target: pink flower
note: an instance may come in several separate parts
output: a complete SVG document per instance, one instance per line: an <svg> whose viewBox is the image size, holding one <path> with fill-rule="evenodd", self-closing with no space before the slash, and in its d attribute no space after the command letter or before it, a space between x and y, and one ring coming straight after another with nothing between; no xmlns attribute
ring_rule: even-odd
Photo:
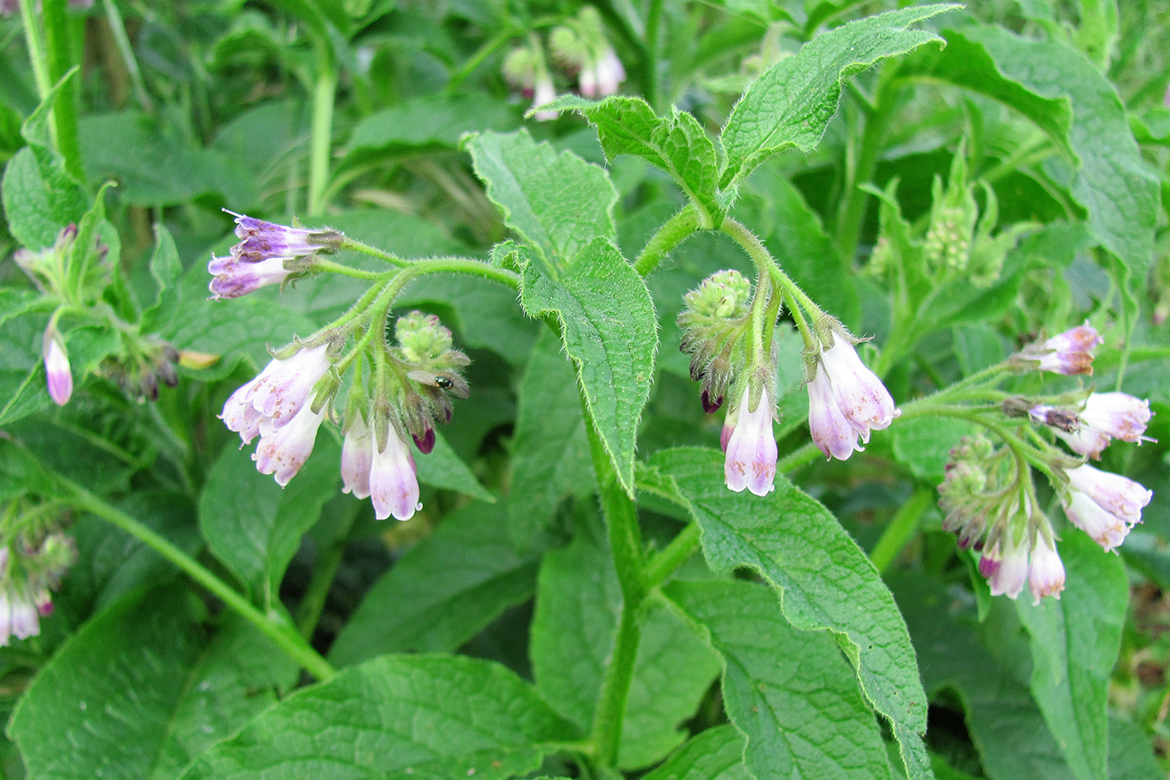
<svg viewBox="0 0 1170 780"><path fill-rule="evenodd" d="M8 587L0 592L0 646L7 646L12 636L22 640L40 633L39 616L48 616L53 611L49 593L42 588L31 590L26 586L19 586L9 580ZM0 578L9 579L8 569L10 554L8 547L0 547Z"/></svg>
<svg viewBox="0 0 1170 780"><path fill-rule="evenodd" d="M1028 578L1029 572L1027 547L1011 542L1012 532L1009 528L1005 534L1005 550L994 567L989 579L990 592L992 596L1005 595L1013 599L1017 598ZM993 554L993 558L999 556L998 548Z"/></svg>
<svg viewBox="0 0 1170 780"><path fill-rule="evenodd" d="M208 266L208 270L214 277L209 286L214 300L232 299L244 296L262 287L282 283L294 272L285 266L285 257L274 257L258 262L246 262L232 255L225 257L213 257Z"/></svg>
<svg viewBox="0 0 1170 780"><path fill-rule="evenodd" d="M43 340L44 361L49 395L57 405L64 406L70 399L73 388L73 381L70 364L63 339L52 324L45 332Z"/></svg>
<svg viewBox="0 0 1170 780"><path fill-rule="evenodd" d="M376 518L380 520L386 519L392 515L401 522L410 519L419 507L419 491L414 460L405 442L400 439L392 426L389 432L385 448L381 450L374 449L369 477L370 496L374 506Z"/></svg>
<svg viewBox="0 0 1170 780"><path fill-rule="evenodd" d="M839 409L827 372L819 369L815 378L808 384L809 398L809 422L812 439L820 451L828 458L836 457L840 460L847 460L854 450L862 450L858 443L858 432Z"/></svg>
<svg viewBox="0 0 1170 780"><path fill-rule="evenodd" d="M1121 545L1132 526L1141 521L1141 511L1151 500L1153 493L1134 481L1122 476L1101 471L1087 464L1066 471L1069 481L1069 491L1061 496L1062 504L1070 521L1109 551Z"/></svg>
<svg viewBox="0 0 1170 780"><path fill-rule="evenodd" d="M269 435L263 435L252 458L256 463L258 471L263 474L274 474L276 482L283 488L297 474L308 458L313 450L318 429L328 411L328 403L318 412L313 412L311 406L306 405L292 419L287 425Z"/></svg>
<svg viewBox="0 0 1170 780"><path fill-rule="evenodd" d="M1031 563L1028 573L1029 585L1033 598L1033 604L1038 605L1042 597L1051 595L1058 599L1065 583L1065 571L1057 550L1041 534L1031 554Z"/></svg>
<svg viewBox="0 0 1170 780"><path fill-rule="evenodd" d="M373 438L360 413L354 421L345 437L341 455L341 473L343 481L343 493L351 493L359 499L370 497L370 475L373 457Z"/></svg>
<svg viewBox="0 0 1170 780"><path fill-rule="evenodd" d="M1093 349L1103 343L1103 339L1087 321L1083 324L1050 338L1040 345L1036 356L1040 369L1065 375L1092 374Z"/></svg>
<svg viewBox="0 0 1170 780"><path fill-rule="evenodd" d="M537 76L532 107L534 109L556 100L556 90L551 78L547 73L542 73ZM556 119L560 112L556 111L537 111L534 116L535 121L548 121Z"/></svg>
<svg viewBox="0 0 1170 780"><path fill-rule="evenodd" d="M773 490L778 452L773 434L772 419L772 402L767 388L763 391L755 410L749 408L751 390L746 386L737 410L738 416L726 445L725 468L725 479L728 488L735 492L741 492L746 488L758 496L765 496Z"/></svg>
<svg viewBox="0 0 1170 780"><path fill-rule="evenodd" d="M1151 417L1148 400L1141 399L1119 392L1091 393L1086 401L1084 409L1078 414L1079 427L1074 433L1056 429L1055 433L1068 444L1073 451L1097 459L1113 437L1130 442L1140 442Z"/></svg>
<svg viewBox="0 0 1170 780"><path fill-rule="evenodd" d="M613 49L610 46L596 64L595 68L596 78L596 90L601 97L613 95L619 91L620 85L627 77L623 66Z"/></svg>
<svg viewBox="0 0 1170 780"><path fill-rule="evenodd" d="M314 387L328 371L332 364L327 353L327 345L323 344L317 347L303 348L289 358L272 360L256 378L238 389L226 402L220 417L229 429L239 433L244 443L248 445L256 435L268 436L278 431L292 420L301 409Z"/></svg>

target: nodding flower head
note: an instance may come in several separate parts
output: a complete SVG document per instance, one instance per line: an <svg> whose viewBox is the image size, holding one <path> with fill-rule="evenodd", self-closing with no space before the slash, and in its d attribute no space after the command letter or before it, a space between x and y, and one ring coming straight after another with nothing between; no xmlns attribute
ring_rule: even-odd
<svg viewBox="0 0 1170 780"><path fill-rule="evenodd" d="M685 308L676 321L682 332L681 352L691 355L690 372L693 379L702 383L701 395L704 412L713 413L720 408L733 378L743 373L747 362L744 340L749 318L749 301L751 297L751 283L738 271L726 270L713 274L684 296Z"/></svg>
<svg viewBox="0 0 1170 780"><path fill-rule="evenodd" d="M1012 356L1011 360L1018 370L1024 371L1037 369L1067 375L1092 374L1093 349L1103 343L1103 339L1087 321L1084 324L1065 331L1042 342L1037 342Z"/></svg>
<svg viewBox="0 0 1170 780"><path fill-rule="evenodd" d="M1120 392L1090 393L1081 409L1058 407L1040 404L1029 409L1028 414L1034 422L1047 426L1077 454L1099 459L1102 452L1112 439L1139 443L1147 438L1144 434L1152 415L1149 409L1149 402ZM1011 412L1005 403L1005 411Z"/></svg>
<svg viewBox="0 0 1170 780"><path fill-rule="evenodd" d="M220 417L229 429L239 433L244 444L249 444L256 435L270 435L287 425L301 410L313 389L329 370L332 364L326 343L313 347L301 347L289 357L273 359L253 380L237 389L225 404Z"/></svg>
<svg viewBox="0 0 1170 780"><path fill-rule="evenodd" d="M403 383L401 411L406 431L413 439L423 454L429 454L435 443L434 424L449 422L454 412L451 397L466 398L470 390L460 371L471 362L464 353L453 348L453 340L450 330L443 326L436 316L415 311L398 318L395 327L397 346L391 352L391 357L402 367L407 381Z"/></svg>
<svg viewBox="0 0 1170 780"><path fill-rule="evenodd" d="M747 386L734 410L734 421L730 411L728 417L731 430L726 440L725 453L725 479L728 488L735 492L740 492L746 489L758 496L764 496L773 491L778 452L773 433L773 403L767 387L762 391L755 409L750 409L751 389Z"/></svg>
<svg viewBox="0 0 1170 780"><path fill-rule="evenodd" d="M1122 544L1132 526L1141 521L1141 511L1152 499L1152 492L1136 482L1120 475L1104 472L1086 464L1063 471L1068 480L1067 489L1061 492L1061 503L1070 521L1084 531L1107 551L1111 551Z"/></svg>
<svg viewBox="0 0 1170 780"><path fill-rule="evenodd" d="M384 448L374 447L368 481L371 498L377 519L382 520L392 516L401 521L409 520L419 508L419 489L414 459L407 445L399 436L396 430L391 426Z"/></svg>
<svg viewBox="0 0 1170 780"><path fill-rule="evenodd" d="M244 263L260 263L273 259L292 260L311 257L321 252L333 254L339 251L344 237L340 232L329 228L321 229L309 229L286 226L230 212L236 219L237 226L235 232L240 241L232 249L232 256Z"/></svg>

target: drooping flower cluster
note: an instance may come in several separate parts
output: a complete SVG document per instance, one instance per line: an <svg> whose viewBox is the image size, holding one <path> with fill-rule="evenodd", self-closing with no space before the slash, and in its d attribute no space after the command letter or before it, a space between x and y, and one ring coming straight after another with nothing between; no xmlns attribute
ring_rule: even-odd
<svg viewBox="0 0 1170 780"><path fill-rule="evenodd" d="M331 254L339 251L342 235L332 229L309 229L285 226L229 212L236 217L236 235L240 240L225 257L212 257L207 269L214 277L209 286L215 300L241 297L262 287L300 278L312 271L314 258L320 253Z"/></svg>
<svg viewBox="0 0 1170 780"><path fill-rule="evenodd" d="M1153 493L1136 482L1120 475L1104 472L1086 464L1064 470L1063 475L1067 478L1068 486L1060 495L1062 505L1069 520L1101 545L1105 551L1112 551L1122 544L1130 529L1141 520L1141 511L1151 500Z"/></svg>
<svg viewBox="0 0 1170 780"><path fill-rule="evenodd" d="M46 535L39 545L28 545L17 539L14 547L0 546L0 646L7 646L13 637L22 640L40 634L40 618L50 615L53 611L50 590L58 587L61 576L76 558L76 550L71 540L62 534L56 532Z"/></svg>

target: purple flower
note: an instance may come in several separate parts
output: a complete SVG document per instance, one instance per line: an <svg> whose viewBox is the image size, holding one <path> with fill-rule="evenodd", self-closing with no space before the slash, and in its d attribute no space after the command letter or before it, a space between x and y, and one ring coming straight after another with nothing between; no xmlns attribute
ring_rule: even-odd
<svg viewBox="0 0 1170 780"><path fill-rule="evenodd" d="M1109 551L1121 545L1132 526L1141 521L1141 511L1151 500L1153 493L1134 481L1122 476L1101 471L1087 464L1065 471L1069 479L1069 490L1061 496L1062 504L1070 521Z"/></svg>
<svg viewBox="0 0 1170 780"><path fill-rule="evenodd" d="M726 445L725 468L725 479L728 488L735 492L741 492L746 488L758 496L765 496L773 490L778 451L773 433L772 420L772 402L767 388L763 391L755 410L749 409L751 390L746 386L737 409L738 416Z"/></svg>
<svg viewBox="0 0 1170 780"><path fill-rule="evenodd" d="M1130 442L1140 442L1151 417L1148 400L1140 399L1120 392L1092 393L1086 400L1084 409L1078 413L1079 427L1073 432L1055 429L1055 433L1077 453L1099 459L1100 454L1113 437Z"/></svg>
<svg viewBox="0 0 1170 780"><path fill-rule="evenodd" d="M983 552L985 557L989 557L996 561L994 565L987 567L992 569L989 582L991 596L1005 595L1013 599L1017 598L1028 578L1029 572L1027 547L1011 542L1012 532L1009 528L1005 534L1004 550L1001 555L998 541L995 550ZM985 568L981 561L980 570Z"/></svg>
<svg viewBox="0 0 1170 780"><path fill-rule="evenodd" d="M208 266L208 270L214 277L209 286L214 300L234 299L248 294L263 287L275 284L281 284L294 272L285 267L285 258L275 257L258 262L245 262L233 255L225 257L213 257Z"/></svg>
<svg viewBox="0 0 1170 780"><path fill-rule="evenodd" d="M313 450L318 429L329 409L326 403L319 412L313 412L311 406L305 405L285 426L269 435L262 435L253 458L260 474L273 474L277 483L283 488L299 471Z"/></svg>
<svg viewBox="0 0 1170 780"><path fill-rule="evenodd" d="M333 253L338 250L342 237L340 233L331 229L311 229L290 227L227 211L235 217L237 225L235 232L240 242L232 248L232 256L245 263L263 263L274 259L289 260L311 257L322 251Z"/></svg>
<svg viewBox="0 0 1170 780"><path fill-rule="evenodd" d="M44 333L43 342L44 361L49 395L56 404L60 406L66 405L70 399L73 389L73 381L70 364L65 345L64 340L54 326L50 325Z"/></svg>
<svg viewBox="0 0 1170 780"><path fill-rule="evenodd" d="M419 491L414 460L406 444L391 426L385 448L381 450L374 449L369 477L370 494L377 519L384 520L392 515L401 522L410 519L419 507Z"/></svg>
<svg viewBox="0 0 1170 780"><path fill-rule="evenodd" d="M1093 349L1103 343L1103 339L1087 321L1082 325L1078 326L1050 338L1041 344L1033 344L1019 354L1029 360L1038 362L1038 369L1066 375L1092 374Z"/></svg>
<svg viewBox="0 0 1170 780"><path fill-rule="evenodd" d="M1053 544L1040 535L1031 554L1031 562L1028 572L1029 585L1033 598L1033 604L1038 605L1042 597L1052 595L1058 600L1065 584L1065 571L1061 560Z"/></svg>
<svg viewBox="0 0 1170 780"><path fill-rule="evenodd" d="M352 493L358 500L370 497L370 475L373 457L373 438L360 413L355 419L345 436L341 456L341 473L343 481L343 493Z"/></svg>
<svg viewBox="0 0 1170 780"><path fill-rule="evenodd" d="M272 360L256 378L238 389L226 402L220 417L228 428L240 434L244 444L249 444L256 435L268 436L280 430L298 414L313 388L331 367L326 344L315 347L303 348L289 358Z"/></svg>
<svg viewBox="0 0 1170 780"><path fill-rule="evenodd" d="M34 591L26 587L18 586L9 580L9 587L0 592L0 646L7 646L12 636L22 640L40 633L39 616L47 616L53 612L49 592L40 587ZM6 546L0 549L0 578L9 579L8 567L10 552Z"/></svg>
<svg viewBox="0 0 1170 780"><path fill-rule="evenodd" d="M809 398L809 422L812 439L820 451L828 458L836 457L840 460L847 460L854 450L862 450L858 443L858 433L839 408L827 372L819 369L815 378L808 384Z"/></svg>

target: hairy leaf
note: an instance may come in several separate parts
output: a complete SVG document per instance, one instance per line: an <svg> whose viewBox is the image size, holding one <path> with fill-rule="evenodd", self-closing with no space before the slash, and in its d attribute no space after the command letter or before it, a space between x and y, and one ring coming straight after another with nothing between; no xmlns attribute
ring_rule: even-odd
<svg viewBox="0 0 1170 780"><path fill-rule="evenodd" d="M755 780L743 763L745 743L744 737L731 725L722 725L704 731L690 740L673 753L665 762L644 778L644 780Z"/></svg>

